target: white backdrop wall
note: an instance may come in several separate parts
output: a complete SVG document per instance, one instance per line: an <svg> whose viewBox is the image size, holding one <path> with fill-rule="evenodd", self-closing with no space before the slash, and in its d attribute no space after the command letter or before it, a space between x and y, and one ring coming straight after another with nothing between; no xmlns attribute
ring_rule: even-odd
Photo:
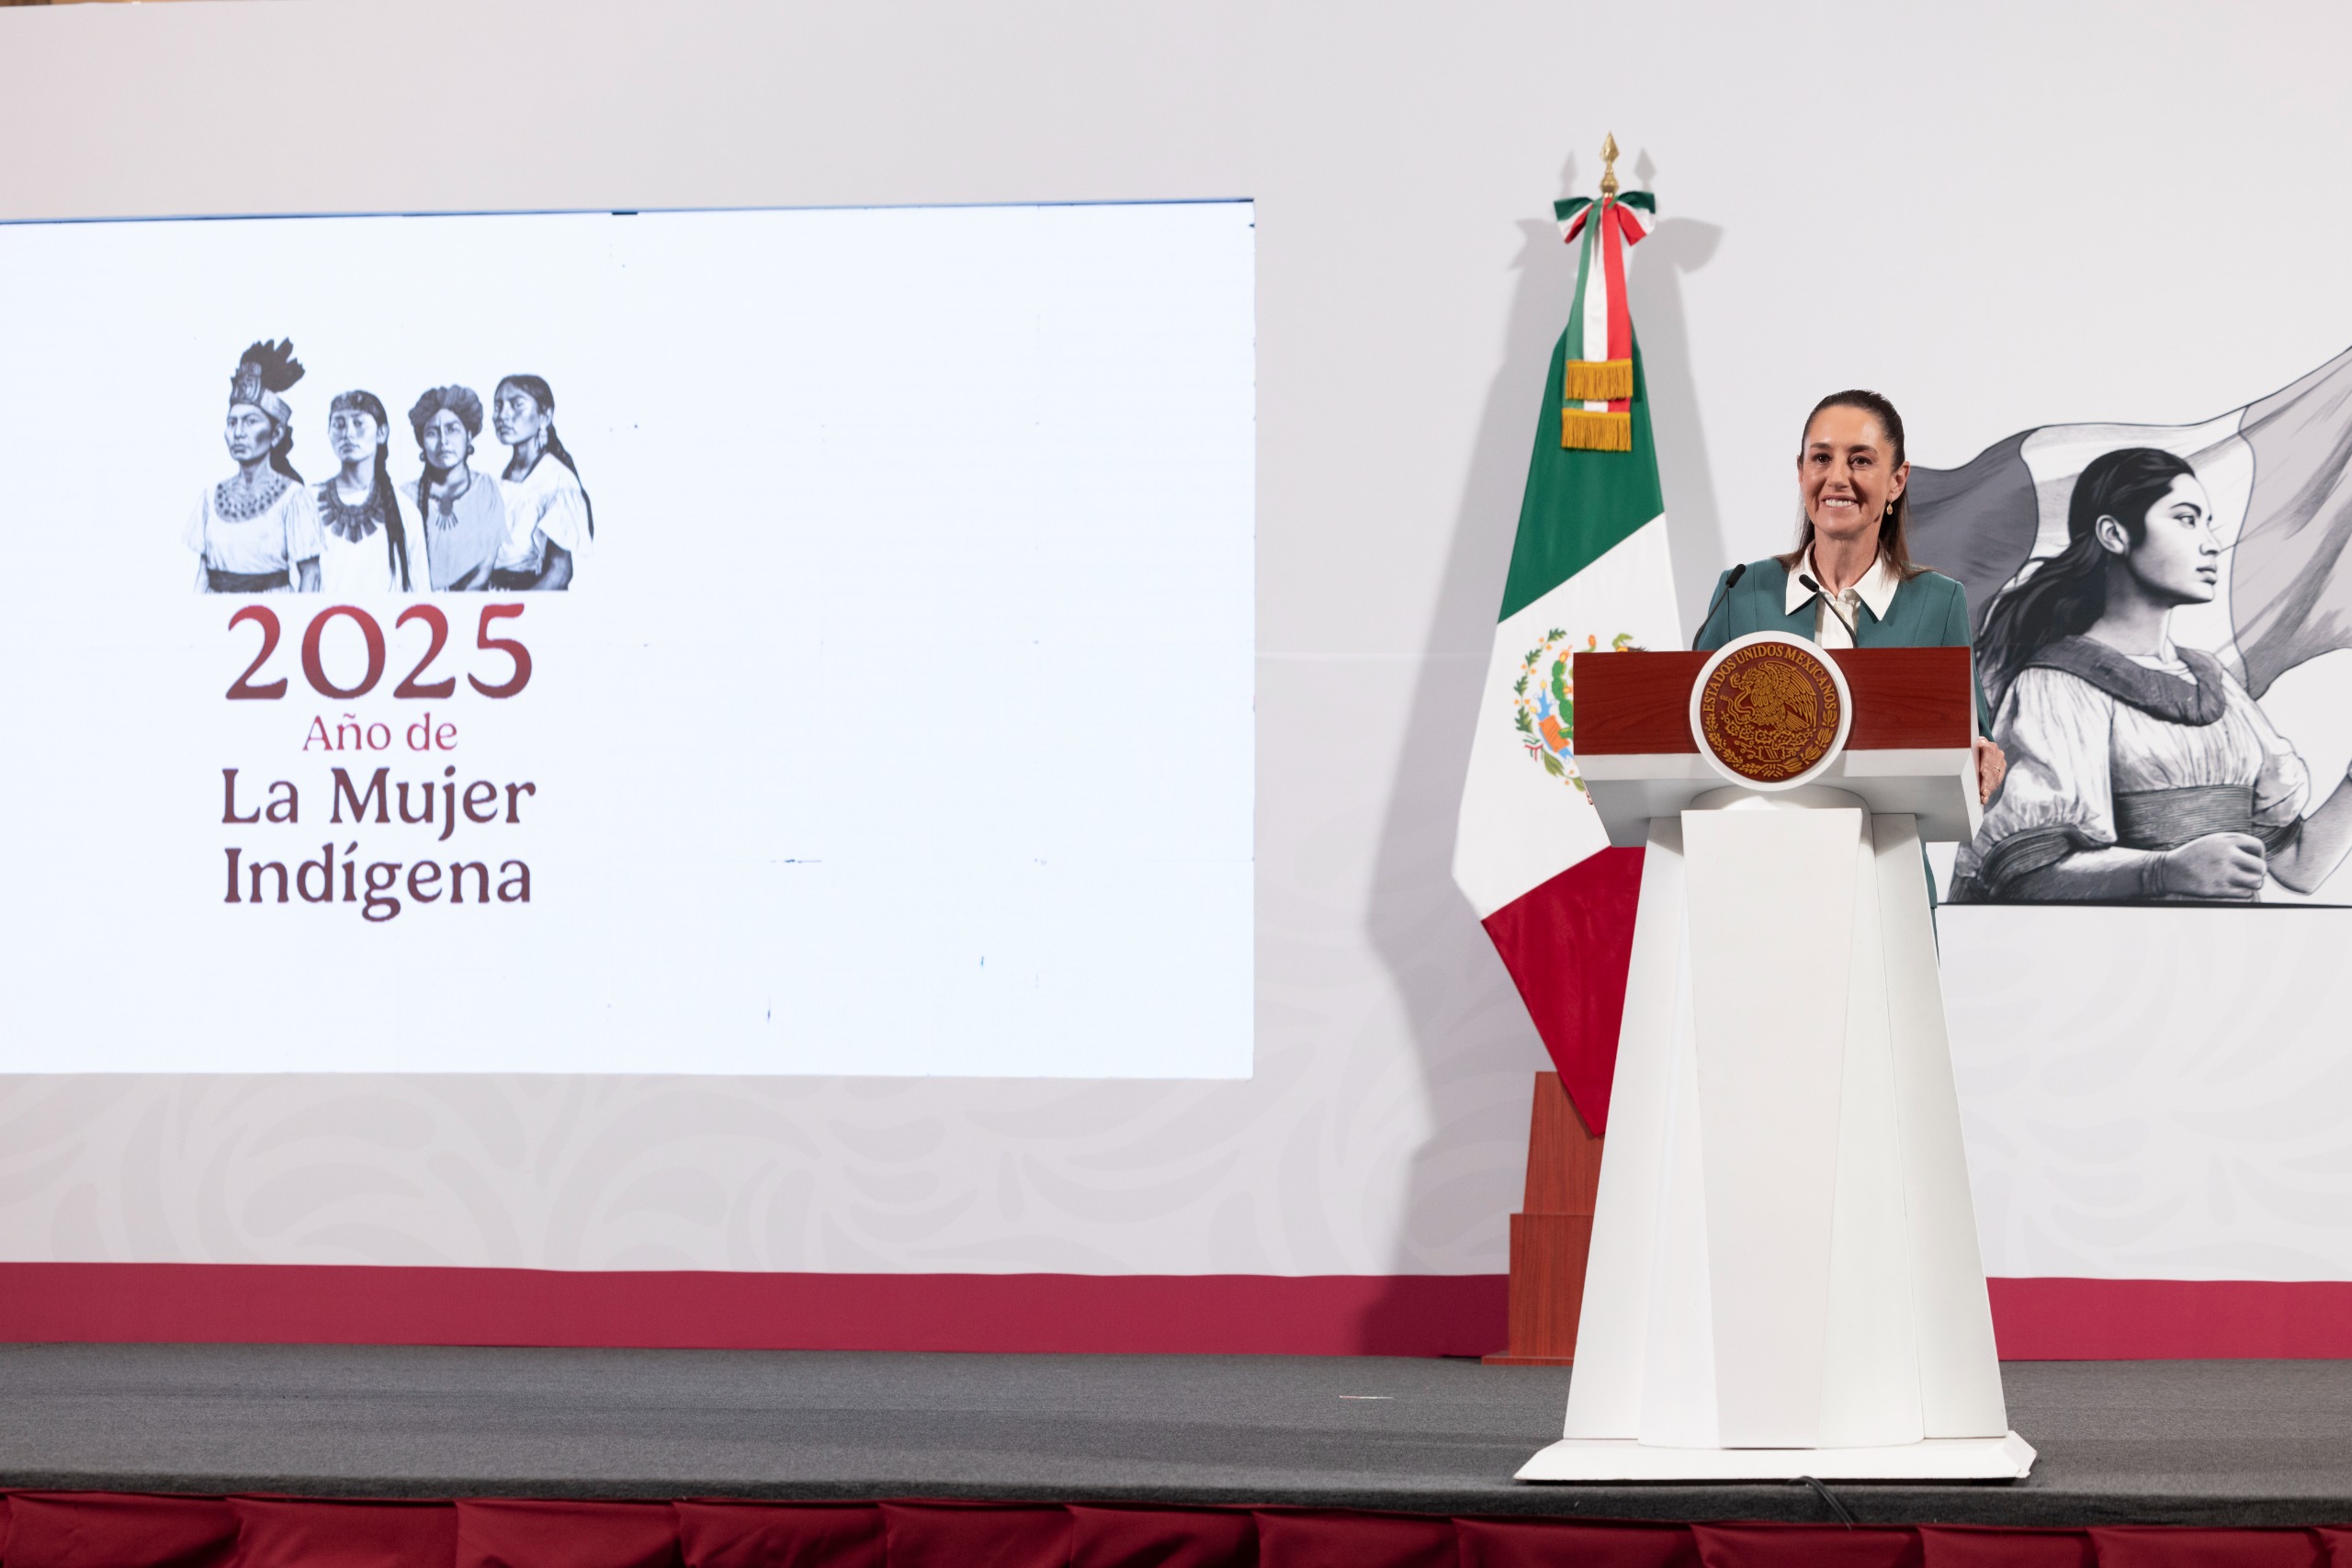
<svg viewBox="0 0 2352 1568"><path fill-rule="evenodd" d="M1600 135L1613 129L1662 220L1632 265L1685 617L1722 564L1780 547L1793 515L1787 465L1802 412L1827 389L1871 384L1904 404L1918 461L1950 466L2026 424L2079 419L2188 423L2245 404L2352 344L2352 213L2334 198L2352 137L2352 15L2323 5L1491 5L684 4L287 2L0 10L0 218L1250 198L1258 218L1257 1000L1254 1076L1238 1082L520 1077L37 1077L0 1082L0 1256L15 1258L937 1271L1484 1273L1501 1270L1540 1047L1446 871L1460 776L1547 354L1573 285L1547 203L1596 183ZM2351 1278L2352 1116L2339 1084L2266 1043L2342 1028L2350 914L2296 910L2291 942L2241 929L2224 964L2192 927L2150 933L2144 1011L2085 1017L2062 911L1968 910L1944 926L1971 1137L1993 1271ZM2173 1086L2116 1114L2118 1085ZM2266 1113L2300 1110L2285 1143Z"/></svg>

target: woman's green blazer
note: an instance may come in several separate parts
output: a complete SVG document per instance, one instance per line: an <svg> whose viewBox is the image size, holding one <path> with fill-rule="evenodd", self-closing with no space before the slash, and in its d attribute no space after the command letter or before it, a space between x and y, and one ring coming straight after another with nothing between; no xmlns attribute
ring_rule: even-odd
<svg viewBox="0 0 2352 1568"><path fill-rule="evenodd" d="M1923 571L1899 584L1883 621L1865 604L1858 606L1854 640L1858 648L1969 647L1972 641L1965 590L1958 581L1933 571ZM1811 597L1792 615L1785 610L1789 571L1778 559L1768 558L1750 564L1728 595L1722 595L1724 573L1710 594L1710 604L1723 597L1701 630L1696 646L1708 651L1746 634L1771 630L1811 640L1815 632L1815 606ZM1979 687L1977 697L1980 732L1989 733L1991 719Z"/></svg>

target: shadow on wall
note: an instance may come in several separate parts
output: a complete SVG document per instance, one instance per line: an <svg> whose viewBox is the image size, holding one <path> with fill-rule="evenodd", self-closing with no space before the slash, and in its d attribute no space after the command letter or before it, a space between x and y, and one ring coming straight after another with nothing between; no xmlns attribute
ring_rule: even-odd
<svg viewBox="0 0 2352 1568"><path fill-rule="evenodd" d="M1723 236L1721 226L1668 214L1629 255L1628 302L1645 357L1645 369L1674 570L1676 600L1686 635L1695 632L1717 577L1727 561L1699 400L1681 288L1681 276L1702 270L1714 255ZM1656 168L1645 150L1634 162L1637 189L1651 186Z"/></svg>
<svg viewBox="0 0 2352 1568"><path fill-rule="evenodd" d="M1475 1249L1500 1260L1507 1252L1508 1216L1522 1190L1532 1076L1548 1063L1518 995L1471 909L1452 882L1451 859L1470 739L1516 526L1532 441L1557 424L1538 403L1575 289L1575 264L1550 221L1523 222L1501 359L1486 400L1408 718L1375 863L1367 933L1389 971L1413 1037L1432 1126L1406 1174L1400 1270L1419 1249ZM1687 619L1702 607L1720 564L1722 536L1700 425L1679 277L1704 265L1718 248L1720 227L1668 217L1634 252L1628 288L1652 400L1679 603ZM1504 1346L1503 1296L1432 1336L1427 1294L1402 1282L1365 1307L1359 1337L1366 1347L1439 1340L1446 1354L1480 1355ZM1475 1236L1436 1234L1466 1209L1480 1215ZM1562 166L1561 189L1576 191L1574 158ZM1645 152L1634 165L1644 186L1653 172Z"/></svg>

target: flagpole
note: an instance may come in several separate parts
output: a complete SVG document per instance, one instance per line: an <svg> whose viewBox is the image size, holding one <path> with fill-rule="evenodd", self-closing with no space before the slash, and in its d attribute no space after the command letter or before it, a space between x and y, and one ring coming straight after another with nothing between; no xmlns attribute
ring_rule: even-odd
<svg viewBox="0 0 2352 1568"><path fill-rule="evenodd" d="M1619 151L1612 133L1606 133L1600 152L1604 160L1604 172L1600 184L1602 203L1605 205L1614 200L1618 193L1619 183L1612 168Z"/></svg>

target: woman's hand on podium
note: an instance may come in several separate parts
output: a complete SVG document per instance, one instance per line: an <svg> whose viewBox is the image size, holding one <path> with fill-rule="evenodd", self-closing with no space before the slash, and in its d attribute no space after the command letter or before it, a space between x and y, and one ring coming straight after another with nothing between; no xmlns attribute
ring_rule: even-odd
<svg viewBox="0 0 2352 1568"><path fill-rule="evenodd" d="M2006 773L2007 764L2005 755L1999 747L1988 738L1977 736L1973 743L1981 804L1988 804L2000 786Z"/></svg>

